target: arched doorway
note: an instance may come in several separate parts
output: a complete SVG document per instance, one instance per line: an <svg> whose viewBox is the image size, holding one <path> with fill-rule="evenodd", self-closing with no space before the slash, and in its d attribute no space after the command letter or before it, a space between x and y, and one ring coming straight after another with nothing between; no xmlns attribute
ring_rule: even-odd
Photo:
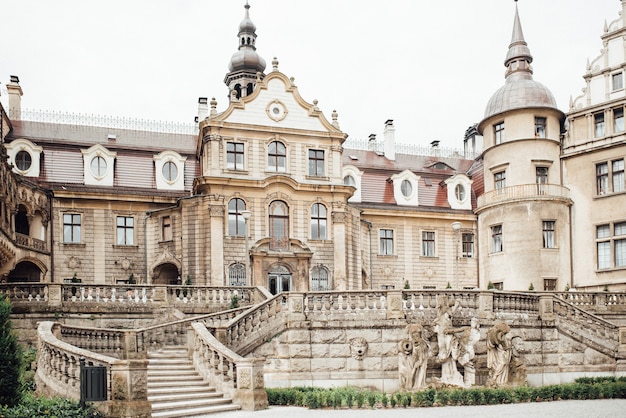
<svg viewBox="0 0 626 418"><path fill-rule="evenodd" d="M288 268L283 265L275 265L269 270L268 275L268 288L271 294L275 295L282 292L289 292L292 287L292 275Z"/></svg>
<svg viewBox="0 0 626 418"><path fill-rule="evenodd" d="M30 231L30 227L27 210L24 205L19 205L18 210L15 216L15 232L29 237Z"/></svg>
<svg viewBox="0 0 626 418"><path fill-rule="evenodd" d="M7 282L40 282L41 280L42 272L39 267L35 264L29 261L20 261L16 266L9 274L7 278Z"/></svg>
<svg viewBox="0 0 626 418"><path fill-rule="evenodd" d="M178 280L180 276L177 266L171 263L163 263L154 268L152 278L152 283L156 285L174 285L178 284Z"/></svg>

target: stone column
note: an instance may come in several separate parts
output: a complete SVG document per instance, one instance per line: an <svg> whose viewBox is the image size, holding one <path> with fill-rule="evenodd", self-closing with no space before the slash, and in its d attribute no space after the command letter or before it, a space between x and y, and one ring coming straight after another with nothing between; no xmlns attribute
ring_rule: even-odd
<svg viewBox="0 0 626 418"><path fill-rule="evenodd" d="M213 286L221 286L225 285L224 280L224 244L223 240L224 222L224 211L225 209L223 204L209 204L210 220L210 237L211 239L207 246L206 251L210 251L211 255L210 264L211 267L210 272L211 275L206 285Z"/></svg>
<svg viewBox="0 0 626 418"><path fill-rule="evenodd" d="M268 400L264 385L264 370L263 372L264 363L264 359L246 358L237 362L237 385L233 400L234 403L241 405L242 409L250 411L265 409L268 407Z"/></svg>
<svg viewBox="0 0 626 418"><path fill-rule="evenodd" d="M348 288L346 280L346 266L347 262L346 249L346 232L345 224L346 214L343 212L333 212L332 215L333 241L334 245L334 265L333 290L339 290L337 291L347 290Z"/></svg>

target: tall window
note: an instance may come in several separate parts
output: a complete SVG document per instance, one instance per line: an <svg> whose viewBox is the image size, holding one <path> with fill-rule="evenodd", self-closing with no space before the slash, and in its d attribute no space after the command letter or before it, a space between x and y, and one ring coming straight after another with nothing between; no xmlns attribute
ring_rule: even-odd
<svg viewBox="0 0 626 418"><path fill-rule="evenodd" d="M274 249L278 250L283 249L288 249L289 237L288 239L289 223L289 210L287 204L282 201L273 201L270 205L269 215L270 237L270 249Z"/></svg>
<svg viewBox="0 0 626 418"><path fill-rule="evenodd" d="M431 257L435 257L435 232L431 231L422 231L422 256Z"/></svg>
<svg viewBox="0 0 626 418"><path fill-rule="evenodd" d="M311 291L326 291L330 290L329 279L329 272L325 267L321 266L317 266L312 269L311 276Z"/></svg>
<svg viewBox="0 0 626 418"><path fill-rule="evenodd" d="M492 241L492 252L496 253L498 252L502 252L503 250L502 227L502 225L495 225L491 227Z"/></svg>
<svg viewBox="0 0 626 418"><path fill-rule="evenodd" d="M502 122L495 125L494 126L494 134L495 144L501 144L504 140L504 122Z"/></svg>
<svg viewBox="0 0 626 418"><path fill-rule="evenodd" d="M617 108L613 109L613 129L615 133L623 132L624 130L624 107L619 107L621 108Z"/></svg>
<svg viewBox="0 0 626 418"><path fill-rule="evenodd" d="M626 266L626 222L617 222L619 223L600 225L596 227L597 264L599 269L606 269Z"/></svg>
<svg viewBox="0 0 626 418"><path fill-rule="evenodd" d="M501 171L494 174L494 185L496 190L500 192L503 192L505 187L506 187L506 173L505 171Z"/></svg>
<svg viewBox="0 0 626 418"><path fill-rule="evenodd" d="M236 263L231 265L228 269L229 285L232 286L246 286L246 270L244 265L240 263Z"/></svg>
<svg viewBox="0 0 626 418"><path fill-rule="evenodd" d="M612 74L612 91L624 89L623 88L623 77L622 72L620 72Z"/></svg>
<svg viewBox="0 0 626 418"><path fill-rule="evenodd" d="M117 226L117 245L134 245L134 218L130 217L118 216L116 224Z"/></svg>
<svg viewBox="0 0 626 418"><path fill-rule="evenodd" d="M596 174L597 194L602 195L608 193L608 163L604 163L596 164Z"/></svg>
<svg viewBox="0 0 626 418"><path fill-rule="evenodd" d="M387 229L380 229L380 255L393 255L393 230Z"/></svg>
<svg viewBox="0 0 626 418"><path fill-rule="evenodd" d="M64 243L80 243L81 221L81 214L63 214L63 239Z"/></svg>
<svg viewBox="0 0 626 418"><path fill-rule="evenodd" d="M604 113L596 113L598 114L594 114L594 135L596 138L605 136L605 126Z"/></svg>
<svg viewBox="0 0 626 418"><path fill-rule="evenodd" d="M173 238L172 230L171 217L169 216L163 216L161 220L162 238L163 241L171 241Z"/></svg>
<svg viewBox="0 0 626 418"><path fill-rule="evenodd" d="M545 190L546 186L545 186L548 182L548 168L546 167L536 167L536 180L538 192L538 194L545 194Z"/></svg>
<svg viewBox="0 0 626 418"><path fill-rule="evenodd" d="M286 172L286 148L284 144L277 141L275 141L269 144L268 151L268 170L276 172Z"/></svg>
<svg viewBox="0 0 626 418"><path fill-rule="evenodd" d="M555 221L542 221L543 229L543 248L556 248L555 241Z"/></svg>
<svg viewBox="0 0 626 418"><path fill-rule="evenodd" d="M314 176L324 176L324 150L309 150L309 175Z"/></svg>
<svg viewBox="0 0 626 418"><path fill-rule="evenodd" d="M624 164L624 159L612 161L612 185L614 193L621 192L625 190Z"/></svg>
<svg viewBox="0 0 626 418"><path fill-rule="evenodd" d="M236 170L244 170L244 143L227 142L227 169Z"/></svg>
<svg viewBox="0 0 626 418"><path fill-rule="evenodd" d="M474 234L472 233L463 233L462 236L462 257L465 258L469 258L473 257L474 251Z"/></svg>
<svg viewBox="0 0 626 418"><path fill-rule="evenodd" d="M241 212L246 209L245 203L242 199L234 198L229 201L228 206L228 234L231 236L245 236L246 232L245 220L242 215Z"/></svg>
<svg viewBox="0 0 626 418"><path fill-rule="evenodd" d="M311 217L310 221L311 231L311 239L316 240L322 240L326 239L327 217L327 209L323 204L317 203L311 206Z"/></svg>
<svg viewBox="0 0 626 418"><path fill-rule="evenodd" d="M29 170L32 164L32 160L31 155L27 151L21 150L16 154L15 159L15 163L17 168L21 171L25 171Z"/></svg>
<svg viewBox="0 0 626 418"><path fill-rule="evenodd" d="M547 123L545 117L535 117L535 137L540 138L546 138L546 127Z"/></svg>
<svg viewBox="0 0 626 418"><path fill-rule="evenodd" d="M466 192L465 187L461 184L457 184L455 187L455 196L458 201L461 202L465 200Z"/></svg>

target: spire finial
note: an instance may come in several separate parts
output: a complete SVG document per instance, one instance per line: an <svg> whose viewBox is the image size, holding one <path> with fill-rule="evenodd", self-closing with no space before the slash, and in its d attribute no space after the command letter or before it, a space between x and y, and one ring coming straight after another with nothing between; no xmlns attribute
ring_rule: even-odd
<svg viewBox="0 0 626 418"><path fill-rule="evenodd" d="M515 12L514 23L512 32L511 41L505 61L505 65L507 69L505 77L508 77L510 74L518 72L526 72L528 76L532 76L532 69L530 65L532 63L533 59L527 44L525 40L522 28L517 5L517 0L515 0Z"/></svg>

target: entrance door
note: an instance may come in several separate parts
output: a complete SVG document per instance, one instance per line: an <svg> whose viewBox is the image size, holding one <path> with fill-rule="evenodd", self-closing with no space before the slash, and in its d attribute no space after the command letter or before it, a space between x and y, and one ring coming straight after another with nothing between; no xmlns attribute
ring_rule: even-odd
<svg viewBox="0 0 626 418"><path fill-rule="evenodd" d="M291 281L292 277L291 274L282 274L270 273L268 276L268 286L270 293L274 295L283 292L289 292L291 288Z"/></svg>

